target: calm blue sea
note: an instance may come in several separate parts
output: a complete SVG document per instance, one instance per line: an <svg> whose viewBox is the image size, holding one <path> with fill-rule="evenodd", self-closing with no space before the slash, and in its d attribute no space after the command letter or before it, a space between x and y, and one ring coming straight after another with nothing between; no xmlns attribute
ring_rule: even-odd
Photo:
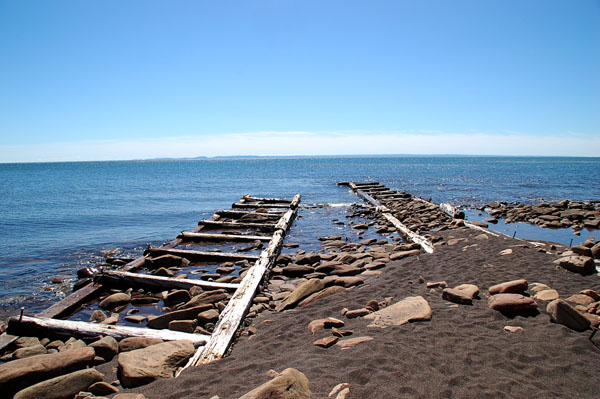
<svg viewBox="0 0 600 399"><path fill-rule="evenodd" d="M534 202L540 200L600 200L600 158L397 156L385 157L247 159L224 159L20 164L0 164L0 318L13 313L23 305L30 314L69 292L69 284L50 284L53 277L71 279L82 265L99 263L106 252L135 257L150 243L157 244L173 239L179 231L192 229L200 218L210 217L215 209L227 208L244 194L290 197L296 193L303 194L303 204L328 203L349 203L357 200L347 189L336 186L336 182L344 180L377 180L395 189L404 190L437 202L452 202L459 205L479 205L495 200ZM526 237L565 241L572 232L557 232L549 237ZM314 218L300 218L296 224L315 223ZM311 226L310 231L318 231L318 226Z"/></svg>

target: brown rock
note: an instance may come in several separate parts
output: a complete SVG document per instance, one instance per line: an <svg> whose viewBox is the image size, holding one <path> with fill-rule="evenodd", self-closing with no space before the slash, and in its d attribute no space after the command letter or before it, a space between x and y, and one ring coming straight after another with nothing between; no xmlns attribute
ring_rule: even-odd
<svg viewBox="0 0 600 399"><path fill-rule="evenodd" d="M493 295L501 293L523 293L528 289L528 285L527 280L523 279L518 279L520 280L515 280L502 283L495 285L489 288L490 295Z"/></svg>
<svg viewBox="0 0 600 399"><path fill-rule="evenodd" d="M535 299L545 301L552 301L558 298L559 298L559 294L556 290L552 289L550 289L546 290L538 291L534 296Z"/></svg>
<svg viewBox="0 0 600 399"><path fill-rule="evenodd" d="M156 258L146 258L144 265L147 268L154 268L152 269L175 267L186 266L190 263L187 259L172 255L166 254L168 255L163 255Z"/></svg>
<svg viewBox="0 0 600 399"><path fill-rule="evenodd" d="M102 381L103 375L93 368L77 371L40 382L22 390L15 394L14 399L71 399L81 391L87 391L90 386L97 382Z"/></svg>
<svg viewBox="0 0 600 399"><path fill-rule="evenodd" d="M186 290L180 289L169 293L165 298L164 300L165 306L172 307L170 306L178 305L178 304L190 301L191 297L188 291Z"/></svg>
<svg viewBox="0 0 600 399"><path fill-rule="evenodd" d="M214 309L210 309L202 312L197 315L197 319L203 324L214 322L218 321L219 315L218 311Z"/></svg>
<svg viewBox="0 0 600 399"><path fill-rule="evenodd" d="M396 252L390 255L390 260L395 261L393 260L397 260L410 256L417 255L421 253L421 249L412 249L414 250L402 251Z"/></svg>
<svg viewBox="0 0 600 399"><path fill-rule="evenodd" d="M77 370L85 367L93 361L95 355L93 348L85 347L86 348L76 349L69 351L51 354L33 356L26 358L12 361L4 364L0 364L0 392L7 395L11 395L20 390L35 383Z"/></svg>
<svg viewBox="0 0 600 399"><path fill-rule="evenodd" d="M196 320L172 320L174 321L169 322L168 329L173 331L177 331L189 333L194 333L195 330L197 326L197 324Z"/></svg>
<svg viewBox="0 0 600 399"><path fill-rule="evenodd" d="M112 385L102 381L101 382L97 382L91 385L88 389L93 395L100 396L110 395L118 392L119 390L118 388Z"/></svg>
<svg viewBox="0 0 600 399"><path fill-rule="evenodd" d="M283 266L281 275L282 274L289 277L298 277L314 272L315 270L316 269L311 266L301 265L290 265L285 267L284 268Z"/></svg>
<svg viewBox="0 0 600 399"><path fill-rule="evenodd" d="M163 340L158 338L134 337L130 337L124 339L120 341L119 346L119 352L126 352L134 350L139 349L145 348L152 345L158 344L163 342Z"/></svg>
<svg viewBox="0 0 600 399"><path fill-rule="evenodd" d="M171 312L166 313L158 316L148 317L147 327L151 328L160 329L164 329L168 328L169 323L174 320L186 320L195 319L198 315L200 313L212 308L212 304L204 304L202 305L183 309Z"/></svg>
<svg viewBox="0 0 600 399"><path fill-rule="evenodd" d="M374 320L368 327L374 327L385 328L391 326L397 326L405 324L409 322L426 321L431 319L432 311L427 301L422 296L416 296L414 297L408 297L392 305L365 316L364 318L367 319Z"/></svg>
<svg viewBox="0 0 600 399"><path fill-rule="evenodd" d="M369 300L366 305L365 308L373 312L379 310L379 304L377 300L371 299L373 300Z"/></svg>
<svg viewBox="0 0 600 399"><path fill-rule="evenodd" d="M98 306L103 309L112 309L116 307L125 305L130 302L131 298L128 294L122 293L116 293L109 296L100 302Z"/></svg>
<svg viewBox="0 0 600 399"><path fill-rule="evenodd" d="M580 294L586 295L590 297L595 301L600 301L600 295L595 291L591 289L587 289L580 291Z"/></svg>
<svg viewBox="0 0 600 399"><path fill-rule="evenodd" d="M17 349L13 354L13 358L16 359L22 359L28 357L44 354L46 354L47 350L46 349L43 345L40 344L36 344L38 345L29 346Z"/></svg>
<svg viewBox="0 0 600 399"><path fill-rule="evenodd" d="M101 357L105 359L106 361L110 361L118 352L118 343L113 337L109 336L105 336L100 339L90 344L89 346L94 348L96 355Z"/></svg>
<svg viewBox="0 0 600 399"><path fill-rule="evenodd" d="M345 264L341 264L335 266L334 270L329 273L341 276L353 276L358 274L362 272L364 270L363 269L350 265Z"/></svg>
<svg viewBox="0 0 600 399"><path fill-rule="evenodd" d="M499 311L504 313L517 314L529 313L537 309L537 304L532 298L523 296L524 295L509 293L500 293L490 297L488 303L490 309Z"/></svg>
<svg viewBox="0 0 600 399"><path fill-rule="evenodd" d="M570 271L578 273L583 275L587 275L594 274L596 271L595 265L593 259L589 257L577 256L565 256L554 261L555 264Z"/></svg>
<svg viewBox="0 0 600 399"><path fill-rule="evenodd" d="M600 242L597 242L591 249L592 257L595 259L600 259Z"/></svg>
<svg viewBox="0 0 600 399"><path fill-rule="evenodd" d="M594 302L595 302L593 298L589 296L582 294L575 294L566 299L567 302L574 303L574 304L586 306Z"/></svg>
<svg viewBox="0 0 600 399"><path fill-rule="evenodd" d="M337 328L332 328L331 333L332 331L332 334L338 337L342 337L352 335L353 333L353 331L349 330L341 330Z"/></svg>
<svg viewBox="0 0 600 399"><path fill-rule="evenodd" d="M191 308L203 305L216 303L217 302L227 299L227 295L224 291L220 290L215 290L213 291L207 291L197 295L192 298L192 299L180 308L184 309Z"/></svg>
<svg viewBox="0 0 600 399"><path fill-rule="evenodd" d="M592 253L591 249L585 246L581 245L579 245L571 247L571 251L577 255L588 257L592 257Z"/></svg>
<svg viewBox="0 0 600 399"><path fill-rule="evenodd" d="M147 399L143 394L135 393L119 393L121 394L116 394L116 395L111 398L113 399Z"/></svg>
<svg viewBox="0 0 600 399"><path fill-rule="evenodd" d="M283 301L277 305L276 310L278 311L282 311L288 308L293 307L303 299L316 292L321 290L325 288L325 284L324 280L318 279L312 279L307 281L306 281L299 286Z"/></svg>
<svg viewBox="0 0 600 399"><path fill-rule="evenodd" d="M546 309L550 316L553 322L564 325L576 331L584 331L590 328L590 320L584 317L583 314L578 311L571 305L561 299L556 299L548 304Z"/></svg>
<svg viewBox="0 0 600 399"><path fill-rule="evenodd" d="M343 286L332 286L324 289L313 294L299 302L298 306L303 307L317 300L346 290Z"/></svg>
<svg viewBox="0 0 600 399"><path fill-rule="evenodd" d="M356 309L347 311L345 315L349 319L361 317L365 316L371 313L369 310L365 308L360 308L362 309Z"/></svg>
<svg viewBox="0 0 600 399"><path fill-rule="evenodd" d="M373 338L368 336L361 336L363 337L348 338L338 341L336 345L340 347L341 350L343 350L351 348L359 344L373 340Z"/></svg>
<svg viewBox="0 0 600 399"><path fill-rule="evenodd" d="M325 348L328 348L335 344L340 339L336 336L327 336L329 337L322 338L313 342L313 345Z"/></svg>
<svg viewBox="0 0 600 399"><path fill-rule="evenodd" d="M130 322L137 323L141 323L145 321L147 317L142 315L129 315L125 317L125 320Z"/></svg>
<svg viewBox="0 0 600 399"><path fill-rule="evenodd" d="M509 248L501 251L500 251L499 255L502 256L504 256L508 255L513 254L513 250Z"/></svg>
<svg viewBox="0 0 600 399"><path fill-rule="evenodd" d="M311 394L309 387L309 381L303 373L293 368L288 368L276 377L240 397L240 399L311 399Z"/></svg>
<svg viewBox="0 0 600 399"><path fill-rule="evenodd" d="M141 349L133 350L128 352L120 353L118 357L118 366L123 386L128 388L146 384L160 378L171 378L179 367L182 367L194 353L194 345L189 341L171 341L154 345Z"/></svg>
<svg viewBox="0 0 600 399"><path fill-rule="evenodd" d="M324 283L325 281L326 286L339 285L347 288L350 287L362 284L364 283L364 279L360 277L356 276L329 276L323 279Z"/></svg>
<svg viewBox="0 0 600 399"><path fill-rule="evenodd" d="M446 281L440 281L438 282L430 282L426 284L426 288L430 289L439 288L446 288L448 285Z"/></svg>

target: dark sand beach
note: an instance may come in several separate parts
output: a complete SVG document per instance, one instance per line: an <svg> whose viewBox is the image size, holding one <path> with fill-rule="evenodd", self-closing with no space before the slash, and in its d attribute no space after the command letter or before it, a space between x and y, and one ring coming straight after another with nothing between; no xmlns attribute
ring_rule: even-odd
<svg viewBox="0 0 600 399"><path fill-rule="evenodd" d="M600 370L600 335L589 341L591 330L579 332L551 322L546 310L546 302L538 300L539 314L526 317L522 316L509 317L488 308L488 288L494 284L517 279L527 279L528 283L543 283L557 290L563 299L586 289L600 290L598 275L583 276L557 267L553 262L557 258L556 251L540 252L532 244L502 236L495 237L477 230L462 228L437 232L446 244L439 245L433 254L421 254L388 263L379 276L367 276L364 284L316 301L307 306L281 312L265 311L252 321L256 335L239 337L230 355L222 360L200 367L188 369L177 379L159 380L136 389L121 392L141 392L148 398L210 398L217 394L221 399L237 398L270 379L266 373L272 369L280 372L289 367L295 368L307 375L313 398L326 398L334 385L349 383L348 398L477 398L486 397L509 398L596 398L600 393L597 377ZM367 326L371 322L361 317L348 319L340 314L343 308L353 309L362 308L370 300L382 301L389 297L395 302L409 296L423 296L432 308L432 320L379 329ZM309 321L334 316L346 322L343 329L354 331L350 338L368 336L374 339L342 351L338 345L323 349L312 344L317 339L331 335L330 330L319 330L313 336L308 328ZM465 283L476 284L480 290L480 299L475 299L472 305L458 305L443 299L441 289L427 289L425 283L445 280L450 288ZM97 368L104 374L114 373L115 361ZM517 326L523 329L514 333L505 331L504 326ZM510 247L512 254L501 256L500 252ZM452 238L465 238L458 242Z"/></svg>

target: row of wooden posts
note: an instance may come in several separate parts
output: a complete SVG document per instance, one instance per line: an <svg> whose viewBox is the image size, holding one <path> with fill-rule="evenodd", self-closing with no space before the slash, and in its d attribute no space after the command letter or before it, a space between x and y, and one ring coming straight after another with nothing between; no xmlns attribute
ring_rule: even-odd
<svg viewBox="0 0 600 399"><path fill-rule="evenodd" d="M232 205L232 210L218 210L209 220L201 220L193 231L181 233L175 240L156 248L149 247L145 255L126 264L118 270L104 270L91 282L60 301L34 316L22 315L8 319L8 333L37 330L43 333L55 333L76 336L89 336L108 335L119 339L135 336L177 340L184 339L192 341L198 350L185 367L206 363L222 357L226 352L251 305L254 297L263 279L275 262L281 250L286 233L296 215L301 196L297 194L292 199L252 197L248 194ZM84 305L92 301L114 284L136 287L156 287L164 289L188 289L194 286L211 289L224 289L233 292L211 335L133 327L64 320ZM167 254L174 255L193 261L215 261L219 262L244 260L254 262L238 284L183 278L167 277L137 273L143 266L148 256L156 257ZM210 251L201 251L176 248L187 241L220 243L258 240L267 244L259 255ZM11 344L19 336L6 334L0 335L0 351ZM261 222L247 222L242 219L247 216L259 217ZM243 230L247 233L231 234L232 229ZM228 232L214 232L214 230L228 230Z"/></svg>

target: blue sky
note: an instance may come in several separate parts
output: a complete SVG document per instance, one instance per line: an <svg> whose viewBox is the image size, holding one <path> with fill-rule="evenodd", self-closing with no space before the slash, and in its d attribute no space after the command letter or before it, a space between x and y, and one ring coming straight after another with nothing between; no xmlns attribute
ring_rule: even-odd
<svg viewBox="0 0 600 399"><path fill-rule="evenodd" d="M600 156L600 1L565 1L239 1L208 2L200 1L0 1L0 162L120 159L248 154L277 155L425 153Z"/></svg>

